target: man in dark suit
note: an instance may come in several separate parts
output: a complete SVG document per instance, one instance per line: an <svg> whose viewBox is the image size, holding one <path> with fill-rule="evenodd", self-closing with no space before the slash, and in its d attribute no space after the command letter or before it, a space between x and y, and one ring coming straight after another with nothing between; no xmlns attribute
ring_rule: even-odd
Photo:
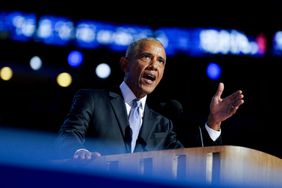
<svg viewBox="0 0 282 188"><path fill-rule="evenodd" d="M59 132L60 147L65 156L71 156L75 159L91 159L102 155L146 151L181 148L183 144L178 140L174 131L172 121L159 113L154 111L147 106L146 101L147 97L157 86L162 79L166 63L166 54L162 43L155 39L151 38L145 38L134 42L128 47L125 57L120 58L121 67L124 73L124 79L119 88L112 90L106 90L84 89L77 92L74 98L72 106ZM220 134L221 122L232 116L244 102L242 92L239 90L223 99L221 97L224 87L223 83L220 83L216 93L213 97L210 106L210 113L206 123L202 126L200 138L210 145L220 143ZM139 128L133 130L129 123L128 116L134 99L138 99L141 104L139 110L142 120Z"/></svg>

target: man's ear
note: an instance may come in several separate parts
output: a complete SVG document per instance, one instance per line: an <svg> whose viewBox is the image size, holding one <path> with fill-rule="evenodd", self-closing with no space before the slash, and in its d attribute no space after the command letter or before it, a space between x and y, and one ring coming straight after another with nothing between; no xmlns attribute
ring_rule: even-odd
<svg viewBox="0 0 282 188"><path fill-rule="evenodd" d="M126 57L121 57L120 60L120 66L122 71L125 72L127 71L128 67L128 61Z"/></svg>

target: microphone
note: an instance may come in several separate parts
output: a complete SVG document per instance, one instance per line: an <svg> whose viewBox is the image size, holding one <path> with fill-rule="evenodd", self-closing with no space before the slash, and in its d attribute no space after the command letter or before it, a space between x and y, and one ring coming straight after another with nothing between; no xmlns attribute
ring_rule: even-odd
<svg viewBox="0 0 282 188"><path fill-rule="evenodd" d="M190 118L191 118L188 114L184 114L183 107L181 103L177 100L173 99L169 100L170 101L160 103L159 108L159 112L163 115L170 119L173 123L176 131L177 130L178 131L178 135L184 139L188 139L186 137L186 133L183 133L187 131L187 130L192 132L197 131L199 136L199 140L201 147L204 147L203 133L201 128L198 124L194 124L197 122L189 122L191 121ZM189 126L185 126L184 128L184 125L186 125L189 124ZM196 125L198 125L197 126L193 126ZM197 127L196 131L195 129Z"/></svg>
<svg viewBox="0 0 282 188"><path fill-rule="evenodd" d="M124 138L126 145L127 150L130 154L131 150L131 146L132 134L132 130L129 125L125 128L125 136Z"/></svg>
<svg viewBox="0 0 282 188"><path fill-rule="evenodd" d="M160 108L159 112L165 116L173 121L178 120L176 119L180 118L183 112L183 107L181 103L178 100L172 99L167 102L164 102L160 103Z"/></svg>
<svg viewBox="0 0 282 188"><path fill-rule="evenodd" d="M136 147L135 151L141 151L142 152L147 151L146 147L147 143L146 142L143 138L139 136L136 142Z"/></svg>
<svg viewBox="0 0 282 188"><path fill-rule="evenodd" d="M204 144L202 131L200 126L198 127L199 129L199 133L200 137L201 147L204 147Z"/></svg>

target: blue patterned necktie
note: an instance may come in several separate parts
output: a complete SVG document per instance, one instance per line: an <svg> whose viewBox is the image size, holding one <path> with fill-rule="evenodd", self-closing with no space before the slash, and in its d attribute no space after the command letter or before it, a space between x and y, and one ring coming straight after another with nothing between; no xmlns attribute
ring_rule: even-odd
<svg viewBox="0 0 282 188"><path fill-rule="evenodd" d="M132 102L131 109L129 113L129 121L130 127L132 131L131 149L131 153L133 153L136 143L141 125L141 114L140 109L141 105L141 101L139 101L136 99L135 98Z"/></svg>

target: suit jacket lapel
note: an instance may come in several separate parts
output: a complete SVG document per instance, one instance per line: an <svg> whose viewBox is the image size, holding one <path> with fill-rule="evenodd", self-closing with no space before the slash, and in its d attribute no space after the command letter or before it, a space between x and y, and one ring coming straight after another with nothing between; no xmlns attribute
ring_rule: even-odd
<svg viewBox="0 0 282 188"><path fill-rule="evenodd" d="M129 132L130 128L127 114L126 109L122 95L120 90L117 90L117 92L110 92L109 94L111 98L111 102L112 106L114 112L119 125L121 136L122 134L123 140L123 141L126 151L129 152L131 151L131 146L130 142L131 138L131 133Z"/></svg>
<svg viewBox="0 0 282 188"><path fill-rule="evenodd" d="M155 128L156 124L152 123L153 122L152 119L151 112L148 106L146 104L145 106L143 119L143 123L140 131L139 136L140 137L146 142L149 138L153 132Z"/></svg>
<svg viewBox="0 0 282 188"><path fill-rule="evenodd" d="M129 124L126 109L122 95L120 90L118 89L119 90L115 90L115 92L109 92L109 94L111 98L111 103L120 128L120 130L125 142L126 139L126 130L129 126ZM152 118L151 111L147 105L146 103L144 111L143 121L141 129L139 133L139 140L143 140L141 141L146 147L146 142L150 137L155 129L156 124L154 124ZM128 152L130 152L130 146L129 146L125 143L125 146ZM138 147L138 145L135 146ZM141 149L144 150L144 149L145 148Z"/></svg>
<svg viewBox="0 0 282 188"><path fill-rule="evenodd" d="M125 133L125 130L126 128L129 124L127 116L126 108L124 102L123 98L122 98L121 94L116 93L114 92L110 92L109 94L111 97L111 102L113 109L114 112L119 124L121 131L124 137Z"/></svg>

